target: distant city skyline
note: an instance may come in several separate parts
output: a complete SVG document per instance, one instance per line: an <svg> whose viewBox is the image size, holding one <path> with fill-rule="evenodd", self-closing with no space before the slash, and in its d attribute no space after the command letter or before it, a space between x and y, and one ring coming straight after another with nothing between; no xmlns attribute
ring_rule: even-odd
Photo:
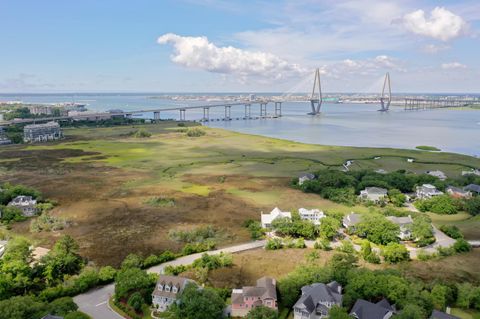
<svg viewBox="0 0 480 319"><path fill-rule="evenodd" d="M311 91L314 68L320 67L324 92L343 92L375 93L380 91L385 72L391 72L393 93L480 93L480 2L475 0L454 1L414 0L362 0L235 1L213 0L153 1L141 0L135 2L101 1L88 0L75 2L55 0L42 2L30 0L22 1L5 0L0 3L0 41L3 45L0 63L0 93L97 92L256 92L298 93Z"/></svg>

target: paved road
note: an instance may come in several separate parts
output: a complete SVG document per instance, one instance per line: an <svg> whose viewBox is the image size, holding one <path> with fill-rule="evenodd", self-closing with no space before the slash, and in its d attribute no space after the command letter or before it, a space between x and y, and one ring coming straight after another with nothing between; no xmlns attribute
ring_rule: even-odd
<svg viewBox="0 0 480 319"><path fill-rule="evenodd" d="M99 288L93 289L83 294L78 295L74 297L74 301L79 306L79 310L89 315L94 319L117 319L124 318L112 310L111 310L108 304L108 300L114 293L114 284L110 284ZM163 273L164 268L170 265L174 266L191 264L195 260L201 257L203 253L199 253L182 257L147 269L147 272L152 273ZM263 247L267 241L263 240L261 241L251 242L208 252L208 254L220 254L221 252L228 253L235 253Z"/></svg>

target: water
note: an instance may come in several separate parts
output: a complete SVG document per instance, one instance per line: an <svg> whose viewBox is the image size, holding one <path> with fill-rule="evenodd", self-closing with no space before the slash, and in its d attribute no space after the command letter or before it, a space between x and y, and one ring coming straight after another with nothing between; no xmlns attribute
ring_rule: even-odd
<svg viewBox="0 0 480 319"><path fill-rule="evenodd" d="M309 103L289 102L282 105L282 117L277 119L237 121L218 121L206 123L207 126L218 127L240 132L255 134L307 143L330 145L404 148L411 149L419 145L428 145L437 147L443 150L476 156L480 156L480 110L453 109L442 109L419 111L405 111L399 107L392 107L391 112L378 112L379 105L363 104L335 104L323 103L322 114L318 116L309 116L305 114L310 111ZM0 101L16 100L47 103L70 102L87 103L90 110L105 111L110 109L137 110L152 108L163 108L194 105L215 104L220 102L188 101L177 101L148 98L156 94L94 94L76 95L73 100L71 95L51 94L53 95L0 95ZM186 111L187 120L201 119L203 113L202 109ZM244 106L232 107L231 118L244 117ZM210 118L224 118L224 108L211 108ZM161 112L162 118L178 118L178 112ZM251 105L252 116L258 116L260 111L258 105ZM267 114L273 114L274 108L271 102L267 108ZM144 117L152 117L152 114L144 114Z"/></svg>

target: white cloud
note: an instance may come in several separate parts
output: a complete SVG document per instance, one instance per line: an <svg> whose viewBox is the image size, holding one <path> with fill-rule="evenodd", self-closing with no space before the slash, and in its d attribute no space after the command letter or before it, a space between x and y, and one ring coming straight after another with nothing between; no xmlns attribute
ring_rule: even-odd
<svg viewBox="0 0 480 319"><path fill-rule="evenodd" d="M416 34L429 37L440 40L445 41L458 37L465 33L467 29L467 23L461 17L442 7L436 7L431 12L429 17L426 17L424 10L416 10L403 16L402 23L406 29Z"/></svg>
<svg viewBox="0 0 480 319"><path fill-rule="evenodd" d="M450 49L450 46L446 45L440 45L430 44L426 44L422 49L423 52L431 54L435 54L441 51L447 50Z"/></svg>
<svg viewBox="0 0 480 319"><path fill-rule="evenodd" d="M445 70L459 69L463 69L467 68L467 66L461 63L457 62L452 62L450 63L445 63L441 64L441 68Z"/></svg>
<svg viewBox="0 0 480 319"><path fill-rule="evenodd" d="M237 76L241 79L252 76L275 79L275 80L284 79L296 76L303 75L309 71L296 64L290 63L273 54L257 51L249 51L236 48L231 46L223 47L219 47L209 41L207 37L189 37L168 33L159 37L157 41L160 44L172 44L175 50L174 54L171 57L172 61L180 65L190 68L195 68L217 73Z"/></svg>

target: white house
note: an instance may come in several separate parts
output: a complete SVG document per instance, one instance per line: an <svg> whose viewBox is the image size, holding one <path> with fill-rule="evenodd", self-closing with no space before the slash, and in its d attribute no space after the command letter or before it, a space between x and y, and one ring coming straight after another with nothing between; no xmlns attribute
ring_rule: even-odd
<svg viewBox="0 0 480 319"><path fill-rule="evenodd" d="M343 226L347 229L353 228L354 229L357 223L361 222L361 215L353 212L350 213L350 214L343 217L343 221L342 222Z"/></svg>
<svg viewBox="0 0 480 319"><path fill-rule="evenodd" d="M411 225L413 224L413 220L410 214L406 217L387 216L386 218L393 223L396 224L400 227L400 231L399 238L402 240L410 239L412 235L411 230Z"/></svg>
<svg viewBox="0 0 480 319"><path fill-rule="evenodd" d="M368 201L378 202L382 200L387 197L388 190L383 188L375 187L368 187L363 190L360 193L359 197L364 200L370 200Z"/></svg>
<svg viewBox="0 0 480 319"><path fill-rule="evenodd" d="M441 180L445 180L447 177L444 172L443 172L439 170L436 170L432 171L428 171L426 172L428 175L436 177L440 179Z"/></svg>
<svg viewBox="0 0 480 319"><path fill-rule="evenodd" d="M298 184L301 185L306 181L309 181L315 179L315 175L310 173L304 173L300 175L298 179Z"/></svg>
<svg viewBox="0 0 480 319"><path fill-rule="evenodd" d="M321 211L318 209L313 209L309 210L304 208L300 208L298 212L301 219L310 221L315 225L320 225L320 219L326 217L323 211Z"/></svg>
<svg viewBox="0 0 480 319"><path fill-rule="evenodd" d="M168 307L176 301L181 293L188 283L193 283L193 281L189 279L181 277L164 275L160 275L154 290L152 294L152 304L158 311L162 312L168 309Z"/></svg>
<svg viewBox="0 0 480 319"><path fill-rule="evenodd" d="M35 215L37 211L36 205L37 201L30 196L25 196L21 195L16 197L9 203L8 202L8 206L15 207L21 210L23 215L27 217L30 217Z"/></svg>
<svg viewBox="0 0 480 319"><path fill-rule="evenodd" d="M420 199L424 199L433 197L434 196L438 196L443 194L443 192L437 190L436 187L430 184L424 184L421 186L417 186L416 191L416 197Z"/></svg>
<svg viewBox="0 0 480 319"><path fill-rule="evenodd" d="M291 219L291 212L283 212L277 207L276 207L268 214L261 213L261 222L262 228L271 228L272 222L277 219L280 218L286 218Z"/></svg>

